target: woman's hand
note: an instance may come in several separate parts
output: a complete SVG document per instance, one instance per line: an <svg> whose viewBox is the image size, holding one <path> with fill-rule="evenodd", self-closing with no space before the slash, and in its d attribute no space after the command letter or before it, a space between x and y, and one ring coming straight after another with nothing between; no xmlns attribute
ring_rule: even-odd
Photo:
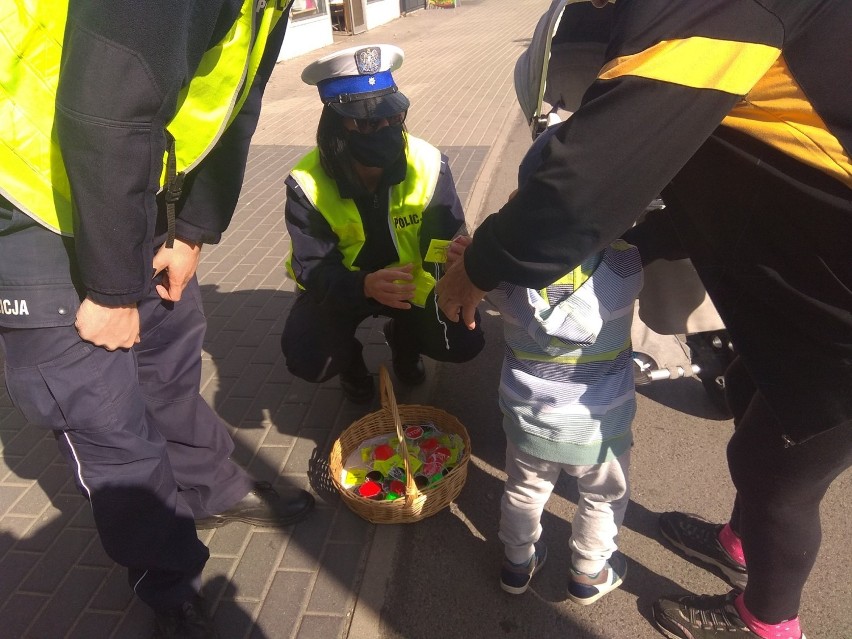
<svg viewBox="0 0 852 639"><path fill-rule="evenodd" d="M386 306L405 310L411 308L409 301L413 299L416 289L413 283L413 263L398 267L381 269L368 274L364 280L364 293L366 297L371 298Z"/></svg>
<svg viewBox="0 0 852 639"><path fill-rule="evenodd" d="M447 248L447 267L462 259L466 248L472 243L472 238L468 236L459 236L454 238Z"/></svg>
<svg viewBox="0 0 852 639"><path fill-rule="evenodd" d="M475 316L476 309L486 292L477 288L470 280L467 274L463 260L458 260L448 266L446 273L436 284L435 294L439 307L451 322L462 321L471 331L476 327Z"/></svg>

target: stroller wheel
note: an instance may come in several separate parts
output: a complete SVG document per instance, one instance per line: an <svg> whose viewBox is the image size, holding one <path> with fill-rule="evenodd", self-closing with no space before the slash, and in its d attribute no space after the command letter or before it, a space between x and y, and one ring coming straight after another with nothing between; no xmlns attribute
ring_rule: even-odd
<svg viewBox="0 0 852 639"><path fill-rule="evenodd" d="M732 418L733 416L729 408L725 394L725 379L723 375L712 377L706 377L700 372L698 376L710 400L720 411L724 412L728 419Z"/></svg>
<svg viewBox="0 0 852 639"><path fill-rule="evenodd" d="M725 380L724 373L734 356L726 331L711 331L713 332L691 334L687 336L686 340L690 350L692 362L697 365L699 369L697 376L701 382L709 399L729 420L733 416L728 405L725 393Z"/></svg>

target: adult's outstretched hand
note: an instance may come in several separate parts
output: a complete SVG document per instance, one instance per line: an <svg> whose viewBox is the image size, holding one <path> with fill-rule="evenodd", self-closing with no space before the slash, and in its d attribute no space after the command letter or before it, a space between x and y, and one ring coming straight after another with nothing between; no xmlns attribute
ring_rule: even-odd
<svg viewBox="0 0 852 639"><path fill-rule="evenodd" d="M444 276L436 284L436 296L439 307L448 318L454 322L463 321L468 328L472 330L476 327L475 314L478 305L485 295L485 291L477 288L470 280L465 269L463 258L451 262Z"/></svg>

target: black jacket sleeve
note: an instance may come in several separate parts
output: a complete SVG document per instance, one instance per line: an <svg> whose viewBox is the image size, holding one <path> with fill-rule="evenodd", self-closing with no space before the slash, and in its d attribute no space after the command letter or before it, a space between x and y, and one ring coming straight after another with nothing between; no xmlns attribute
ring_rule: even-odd
<svg viewBox="0 0 852 639"><path fill-rule="evenodd" d="M672 212L666 208L649 211L635 226L625 232L621 238L638 248L641 257L642 265L645 266L659 259L668 260L674 260L685 259L689 257L679 236L674 223L671 218Z"/></svg>
<svg viewBox="0 0 852 639"><path fill-rule="evenodd" d="M739 66L737 43L766 42L766 50L779 49L784 36L775 17L754 3L717 0L702 6L703 17L694 14L692 5L651 1L618 3L607 58L617 64L624 60L644 67L638 72L627 71L614 78L596 80L585 95L581 107L560 128L543 151L543 162L514 198L480 225L464 257L466 269L473 283L482 290L491 290L501 281L538 289L547 285L625 232L717 127L742 96L719 89L693 86L696 82L723 76L729 69L737 69L739 82L758 82L767 68ZM686 53L660 58L666 64L667 81L660 81L644 68L672 40L695 42L695 36L717 46L712 54L684 62L684 57L699 49L686 47Z"/></svg>
<svg viewBox="0 0 852 639"><path fill-rule="evenodd" d="M151 260L158 213L157 198L165 146L165 125L175 114L178 93L193 74L205 51L222 37L237 16L239 0L175 3L163 0L142 3L129 0L71 0L57 94L56 131L71 188L75 217L75 248L83 284L92 300L112 306L136 302L147 293L152 273ZM203 220L188 211L180 233L188 240L220 232L226 215L219 210ZM232 135L240 141L253 126L242 122ZM233 188L233 180L228 180L226 188ZM232 194L225 203L237 201Z"/></svg>
<svg viewBox="0 0 852 639"><path fill-rule="evenodd" d="M176 236L189 241L212 244L218 243L230 223L242 186L251 139L255 131L260 113L263 93L274 68L283 40L287 24L286 18L282 17L270 34L261 62L249 93L241 109L210 154L190 173L178 211L176 226Z"/></svg>
<svg viewBox="0 0 852 639"><path fill-rule="evenodd" d="M288 176L286 183L285 223L291 240L291 265L298 284L318 297L321 304L332 308L349 309L361 307L368 304L363 288L366 271L351 271L343 264L343 255L338 248L339 239L321 213L315 209L293 178Z"/></svg>

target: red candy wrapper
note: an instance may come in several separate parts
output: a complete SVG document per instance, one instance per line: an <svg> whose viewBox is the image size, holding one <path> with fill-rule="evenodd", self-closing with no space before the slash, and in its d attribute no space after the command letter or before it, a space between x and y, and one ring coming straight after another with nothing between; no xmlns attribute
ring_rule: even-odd
<svg viewBox="0 0 852 639"><path fill-rule="evenodd" d="M373 458L376 460L383 461L388 459L395 454L394 448L387 444L383 444L375 447L373 451Z"/></svg>
<svg viewBox="0 0 852 639"><path fill-rule="evenodd" d="M423 428L419 425L407 425L404 429L404 433L406 438L410 440L414 441L418 439L422 436L424 432Z"/></svg>
<svg viewBox="0 0 852 639"><path fill-rule="evenodd" d="M358 494L362 497L369 499L381 499L382 487L379 483L369 480L357 487Z"/></svg>
<svg viewBox="0 0 852 639"><path fill-rule="evenodd" d="M431 477L442 472L443 462L435 462L431 461L424 464L421 470L422 474L428 477Z"/></svg>
<svg viewBox="0 0 852 639"><path fill-rule="evenodd" d="M439 448L440 444L436 438L430 437L420 442L419 446L422 451L426 454L430 454Z"/></svg>

